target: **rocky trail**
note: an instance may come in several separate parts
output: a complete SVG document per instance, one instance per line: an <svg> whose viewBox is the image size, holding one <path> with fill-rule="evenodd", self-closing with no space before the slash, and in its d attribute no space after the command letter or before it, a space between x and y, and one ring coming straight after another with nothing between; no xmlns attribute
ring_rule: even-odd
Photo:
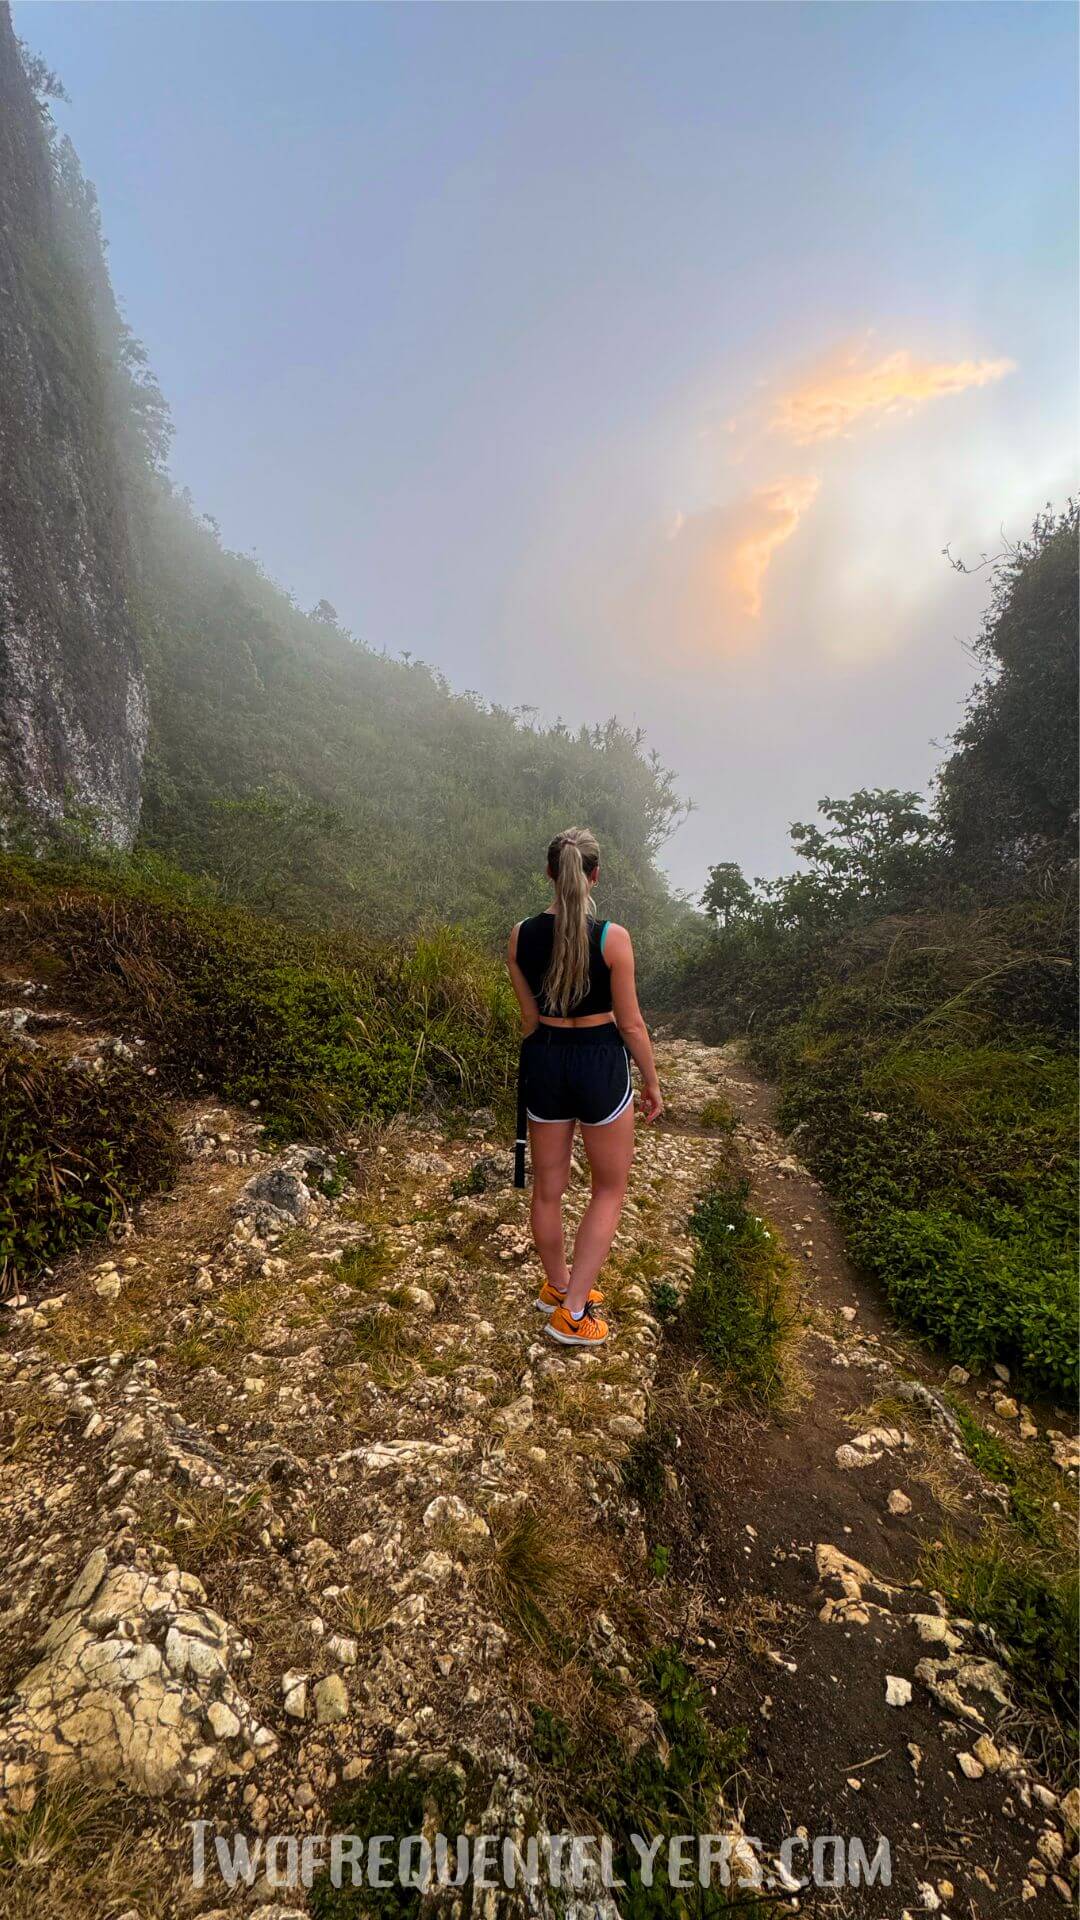
<svg viewBox="0 0 1080 1920"><path fill-rule="evenodd" d="M0 1912L128 1920L307 1913L309 1896L258 1869L231 1890L216 1872L192 1886L192 1832L320 1835L344 1792L401 1770L468 1783L479 1829L514 1833L573 1817L573 1776L539 1764L531 1734L536 1710L612 1716L630 1750L664 1742L639 1676L642 1644L678 1643L720 1728L749 1730L717 1822L749 1861L755 1836L777 1909L869 1916L1055 1914L1074 1898L1077 1794L1058 1799L1001 1650L920 1581L920 1553L946 1525L975 1530L1002 1501L966 1458L935 1357L902 1337L846 1259L824 1195L773 1129L768 1091L724 1051L673 1040L658 1048L668 1120L641 1133L630 1198L605 1278L615 1338L599 1354L568 1355L547 1340L533 1302L540 1278L505 1141L485 1112L451 1135L425 1118L354 1138L339 1161L303 1144L271 1149L257 1113L194 1103L178 1110L187 1156L176 1188L144 1204L110 1242L66 1259L30 1299L8 1298L0 1310ZM796 1269L783 1391L768 1411L715 1391L657 1316L655 1282L682 1293L694 1260L687 1218L716 1161L722 1137L701 1122L722 1097L736 1110L735 1145ZM783 1839L889 1839L893 1884L797 1889L775 1865ZM1020 1408L999 1383L952 1380L983 1422L1060 1474L1062 1502L1075 1479L1076 1445L1044 1410ZM7 1023L30 1044L88 1055L138 1040L90 1030L27 983L6 981ZM497 1913L505 1896L473 1886L440 1901L439 1911ZM663 1461L656 1497L643 1501L628 1467L651 1450ZM559 1660L541 1628L576 1619L579 1643ZM595 1890L583 1912L616 1913L619 1900ZM576 1167L569 1211L580 1211L586 1182ZM541 1892L524 1911L557 1911Z"/></svg>

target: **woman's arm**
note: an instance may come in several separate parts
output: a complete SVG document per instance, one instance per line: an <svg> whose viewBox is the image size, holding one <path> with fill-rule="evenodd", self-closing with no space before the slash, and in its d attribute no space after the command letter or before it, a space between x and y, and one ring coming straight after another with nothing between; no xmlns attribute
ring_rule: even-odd
<svg viewBox="0 0 1080 1920"><path fill-rule="evenodd" d="M527 1037L537 1028L539 1021L536 1001L516 960L518 925L512 931L508 945L508 969L521 1012L523 1038Z"/></svg>
<svg viewBox="0 0 1080 1920"><path fill-rule="evenodd" d="M613 1006L618 1028L641 1073L643 1082L641 1112L646 1121L651 1122L660 1116L664 1106L650 1040L637 1000L633 949L629 933L621 926L609 922L604 941L604 957L610 969Z"/></svg>

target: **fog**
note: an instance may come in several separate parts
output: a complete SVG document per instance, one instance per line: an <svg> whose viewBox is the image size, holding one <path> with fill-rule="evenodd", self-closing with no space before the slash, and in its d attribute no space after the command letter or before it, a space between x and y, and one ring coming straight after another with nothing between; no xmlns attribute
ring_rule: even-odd
<svg viewBox="0 0 1080 1920"><path fill-rule="evenodd" d="M966 650L985 600L985 575L952 571L943 547L973 564L1074 488L1076 16L1060 7L66 6L17 7L16 27L62 76L72 102L58 111L99 191L114 283L174 410L176 481L306 607L324 596L369 644L430 659L458 686L575 723L614 714L640 724L697 808L666 852L674 884L698 891L709 862L733 858L754 874L788 865L787 825L826 795L869 784L924 787L975 674Z"/></svg>

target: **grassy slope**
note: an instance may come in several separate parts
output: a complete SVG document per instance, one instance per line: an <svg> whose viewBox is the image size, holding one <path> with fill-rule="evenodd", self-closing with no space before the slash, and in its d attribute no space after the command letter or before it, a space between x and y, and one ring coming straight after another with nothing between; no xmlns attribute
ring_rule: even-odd
<svg viewBox="0 0 1080 1920"><path fill-rule="evenodd" d="M781 1083L783 1122L840 1203L856 1258L880 1277L901 1316L939 1341L955 1359L979 1366L995 1359L1019 1369L1033 1388L1071 1393L1076 1371L1075 1255L1076 1085L1062 990L1070 970L1049 936L1048 911L1028 907L975 916L931 916L865 931L833 956L834 978L796 1021L778 1027L763 1048Z"/></svg>
<svg viewBox="0 0 1080 1920"><path fill-rule="evenodd" d="M0 1133L0 1258L14 1281L26 1278L75 1240L102 1229L131 1200L167 1178L171 1151L168 1120L157 1086L181 1092L213 1091L233 1101L257 1100L271 1136L332 1138L351 1124L425 1106L503 1105L515 1059L516 1011L503 972L466 937L441 928L408 942L378 943L343 935L318 937L206 901L184 877L147 876L136 862L81 866L0 860L0 961L50 981L60 1002L90 1010L145 1037L161 1077L149 1080L132 1069L111 1069L100 1075L53 1067L39 1055L14 1046L0 1056L5 1115Z"/></svg>

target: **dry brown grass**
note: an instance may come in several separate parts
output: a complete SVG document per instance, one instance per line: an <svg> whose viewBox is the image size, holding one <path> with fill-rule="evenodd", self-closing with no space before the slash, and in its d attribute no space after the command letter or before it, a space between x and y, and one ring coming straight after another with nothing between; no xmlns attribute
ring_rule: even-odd
<svg viewBox="0 0 1080 1920"><path fill-rule="evenodd" d="M179 1864L165 1861L160 1847L146 1830L147 1807L115 1788L93 1786L70 1777L56 1777L29 1811L9 1816L0 1828L0 1907L6 1920L107 1920L134 1908L141 1920L163 1920L174 1911L173 1894Z"/></svg>
<svg viewBox="0 0 1080 1920"><path fill-rule="evenodd" d="M263 1487L253 1486L237 1501L223 1492L193 1490L168 1496L160 1493L153 1497L142 1513L143 1530L158 1542L178 1564L199 1576L220 1571L223 1564L236 1560L251 1542L265 1498Z"/></svg>
<svg viewBox="0 0 1080 1920"><path fill-rule="evenodd" d="M61 1430L67 1416L66 1402L52 1398L40 1390L31 1389L20 1396L17 1406L6 1411L0 1448L0 1461L10 1463L27 1458Z"/></svg>
<svg viewBox="0 0 1080 1920"><path fill-rule="evenodd" d="M327 1609L333 1624L338 1630L355 1638L361 1645L374 1639L388 1624L396 1603L394 1597L382 1583L369 1578L350 1583L328 1603Z"/></svg>
<svg viewBox="0 0 1080 1920"><path fill-rule="evenodd" d="M583 1627L616 1587L619 1573L611 1548L598 1531L579 1532L557 1516L528 1505L507 1519L494 1521L492 1534L476 1564L475 1578L489 1611L521 1639L549 1649L561 1645L568 1654L576 1651Z"/></svg>

